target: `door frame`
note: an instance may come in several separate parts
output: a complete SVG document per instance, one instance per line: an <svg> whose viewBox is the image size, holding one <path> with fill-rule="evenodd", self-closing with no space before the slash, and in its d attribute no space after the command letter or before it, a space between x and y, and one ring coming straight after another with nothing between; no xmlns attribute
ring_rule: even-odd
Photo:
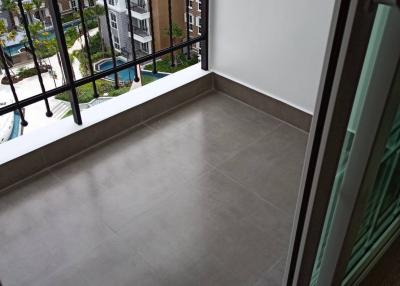
<svg viewBox="0 0 400 286"><path fill-rule="evenodd" d="M348 163L340 190L338 200L320 270L317 285L338 285L342 283L355 241L367 207L369 194L374 191L373 187L376 180L389 135L400 103L400 98L397 93L400 89L399 61L400 55L400 9L394 8L382 7L382 23L373 28L383 29L376 31L380 38L378 43L374 43L376 51L373 69L366 94L359 124L353 141L353 145L349 155ZM353 280L348 280L351 285Z"/></svg>
<svg viewBox="0 0 400 286"><path fill-rule="evenodd" d="M317 100L316 110L314 114L299 193L286 268L284 278L284 285L309 285L327 212L333 183L335 178L351 112L355 97L378 5L366 0L336 0L335 6L321 82Z"/></svg>

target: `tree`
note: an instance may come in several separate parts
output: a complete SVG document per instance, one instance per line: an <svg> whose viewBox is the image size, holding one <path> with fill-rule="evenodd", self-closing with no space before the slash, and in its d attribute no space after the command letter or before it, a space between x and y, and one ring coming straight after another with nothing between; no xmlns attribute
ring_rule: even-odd
<svg viewBox="0 0 400 286"><path fill-rule="evenodd" d="M57 53L57 44L55 38L49 38L49 33L44 30L44 24L41 22L37 22L29 25L29 29L35 50L35 53L38 59L40 67L43 65L42 59L49 57Z"/></svg>
<svg viewBox="0 0 400 286"><path fill-rule="evenodd" d="M32 12L34 8L34 4L31 2L25 2L24 4L23 2L23 7L28 16L29 22L32 23L33 23L33 21Z"/></svg>
<svg viewBox="0 0 400 286"><path fill-rule="evenodd" d="M4 21L0 21L0 41L0 45L2 49L3 54L4 54L4 58L7 59L6 55L4 53L5 53L3 48L4 44L5 44L3 39L1 36L3 36L5 35L8 40L14 40L16 36L16 31L14 30L8 31ZM1 61L0 66L3 67L4 67L2 62ZM10 72L13 74L14 74L12 70L10 68ZM8 64L6 63L8 62L4 63L4 64ZM1 68L0 67L0 72L1 70Z"/></svg>
<svg viewBox="0 0 400 286"><path fill-rule="evenodd" d="M17 35L17 31L16 30L12 30L8 32L7 36L7 40L12 41L14 41L15 40Z"/></svg>
<svg viewBox="0 0 400 286"><path fill-rule="evenodd" d="M101 28L100 17L104 15L105 14L105 10L103 6L97 4L94 6L86 8L84 12L85 18L92 18L96 17L98 25L100 35L102 34L101 32ZM103 52L104 50L104 43L102 39L101 41L101 48Z"/></svg>
<svg viewBox="0 0 400 286"><path fill-rule="evenodd" d="M32 2L35 8L38 12L39 18L41 22L42 20L42 16L40 12L41 7L43 3L43 0L32 0Z"/></svg>
<svg viewBox="0 0 400 286"><path fill-rule="evenodd" d="M2 3L1 8L9 13L9 15L11 23L11 27L14 28L15 28L16 24L15 26L14 14L19 12L18 11L17 6L14 0L2 0Z"/></svg>
<svg viewBox="0 0 400 286"><path fill-rule="evenodd" d="M177 41L182 39L184 35L182 28L176 23L174 22L173 21L171 30L172 34L172 41L174 46L177 42ZM177 62L178 58L176 53L174 53L174 57L172 60L171 58L173 66L178 64ZM169 36L170 36L170 29L168 28L166 29L165 30L165 34Z"/></svg>

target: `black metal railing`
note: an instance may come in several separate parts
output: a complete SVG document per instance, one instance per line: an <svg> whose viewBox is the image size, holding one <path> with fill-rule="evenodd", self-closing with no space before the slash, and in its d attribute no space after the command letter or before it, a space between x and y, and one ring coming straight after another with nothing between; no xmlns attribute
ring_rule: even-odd
<svg viewBox="0 0 400 286"><path fill-rule="evenodd" d="M135 12L143 14L149 12L148 10L145 2L137 2L130 0L131 1L126 1L127 7L129 9L133 10ZM128 5L129 2L129 7Z"/></svg>
<svg viewBox="0 0 400 286"><path fill-rule="evenodd" d="M134 25L133 24L133 28L135 35L137 35L143 37L145 37L150 36L150 32L148 28L146 27L141 27ZM128 31L132 33L130 25L128 27Z"/></svg>
<svg viewBox="0 0 400 286"><path fill-rule="evenodd" d="M117 65L113 34L110 24L109 8L107 4L107 0L104 0L104 8L106 17L106 26L113 64L112 68L102 71L95 72L93 68L88 31L84 16L84 7L83 0L77 0L79 13L81 22L81 29L85 44L85 52L87 57L89 68L89 75L79 79L75 79L73 69L69 55L59 6L56 1L49 1L49 9L54 28L55 38L57 43L59 60L62 70L64 82L62 86L57 87L50 89L45 89L38 60L36 56L35 45L32 40L29 30L29 26L27 20L27 14L22 4L22 0L18 0L17 2L28 42L28 47L31 53L41 88L41 93L20 100L14 86L12 75L5 56L4 49L0 43L0 63L4 70L14 101L14 102L0 108L0 116L12 112L18 112L21 118L21 124L25 126L28 124L27 119L24 115L23 109L37 102L44 101L47 116L52 116L48 100L49 98L64 92L68 93L72 112L75 123L81 125L82 119L78 98L77 88L88 83L92 83L93 89L93 98L99 97L98 90L96 86L96 80L114 75L115 88L119 88L118 73L128 68L134 68L135 72L134 81L139 81L138 70L138 66L151 61L153 68L152 72L157 74L157 59L169 54L171 55L171 64L174 65L174 54L187 48L187 55L190 59L190 47L199 42L201 46L201 68L208 71L208 0L202 0L202 6L201 17L202 35L197 37L190 37L188 26L186 28L187 33L186 38L181 42L175 43L172 36L173 23L172 18L172 6L170 0L162 0L168 1L169 47L156 50L156 43L153 24L154 20L153 5L152 0L147 0L147 7L150 14L150 22L149 33L152 38L150 54L139 57L134 38L136 28L133 24L132 17L132 2L128 0L127 7L129 18L128 24L131 32L130 43L132 47L132 60ZM186 25L189 25L189 21L186 21Z"/></svg>

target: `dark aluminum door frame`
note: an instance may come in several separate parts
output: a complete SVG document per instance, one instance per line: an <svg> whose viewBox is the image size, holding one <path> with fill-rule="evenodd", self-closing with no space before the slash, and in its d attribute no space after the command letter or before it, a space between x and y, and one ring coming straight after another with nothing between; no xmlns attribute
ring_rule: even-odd
<svg viewBox="0 0 400 286"><path fill-rule="evenodd" d="M324 223L330 199L331 192L343 145L351 112L357 89L375 17L377 5L365 0L337 0L336 7L337 19L331 32L333 40L327 54L330 59L326 63L325 71L318 97L316 110L312 125L309 142L307 149L298 203L296 209L296 220L293 229L284 280L284 285L309 285Z"/></svg>
<svg viewBox="0 0 400 286"><path fill-rule="evenodd" d="M373 190L374 183L376 179L387 141L400 101L399 91L400 79L394 80L394 76L398 75L400 55L400 9L390 9L382 33L371 79L368 88L358 130L355 135L345 176L343 180L335 213L320 270L317 285L341 285L352 250L368 202L367 197Z"/></svg>

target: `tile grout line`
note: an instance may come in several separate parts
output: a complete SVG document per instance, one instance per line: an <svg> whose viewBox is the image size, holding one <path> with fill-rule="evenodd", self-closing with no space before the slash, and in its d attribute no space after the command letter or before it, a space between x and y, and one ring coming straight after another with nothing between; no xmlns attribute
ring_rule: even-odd
<svg viewBox="0 0 400 286"><path fill-rule="evenodd" d="M278 125L268 132L263 135L259 138L256 139L235 151L232 155L225 159L221 162L216 165L212 164L215 168L219 168L224 164L238 156L241 153L245 150L261 141L266 137L271 135L277 131L282 125L280 122Z"/></svg>
<svg viewBox="0 0 400 286"><path fill-rule="evenodd" d="M245 186L234 178L224 172L218 168L216 168L215 171L221 174L233 182L237 184L242 188L248 192L254 195L259 199L269 205L278 210L284 214L288 215L290 217L292 216L284 210L274 204L268 200L262 197L257 193L251 190L249 190L249 188Z"/></svg>
<svg viewBox="0 0 400 286"><path fill-rule="evenodd" d="M279 122L276 126L258 138L254 140L239 148L221 162L215 164L206 159L203 160L208 163L210 165L215 168L219 168L219 167L235 157L239 154L244 150L260 141L266 137L271 135L284 125L284 123L283 122ZM160 130L160 128L154 127L146 122L143 124L151 129L151 130L156 131ZM196 138L183 134L186 138L199 142L200 141Z"/></svg>
<svg viewBox="0 0 400 286"><path fill-rule="evenodd" d="M291 124L273 115L255 107L239 99L232 96L228 93L216 88L215 89L215 90L231 100L236 101L258 112L273 118L274 119L284 124L294 128L308 135L310 133L306 131L305 130Z"/></svg>
<svg viewBox="0 0 400 286"><path fill-rule="evenodd" d="M282 256L278 258L275 262L275 263L268 267L262 272L265 273L268 275L268 273L270 273L279 263L285 259L285 256ZM256 286L258 282L258 279L257 281L251 286ZM266 286L268 286L267 284Z"/></svg>

